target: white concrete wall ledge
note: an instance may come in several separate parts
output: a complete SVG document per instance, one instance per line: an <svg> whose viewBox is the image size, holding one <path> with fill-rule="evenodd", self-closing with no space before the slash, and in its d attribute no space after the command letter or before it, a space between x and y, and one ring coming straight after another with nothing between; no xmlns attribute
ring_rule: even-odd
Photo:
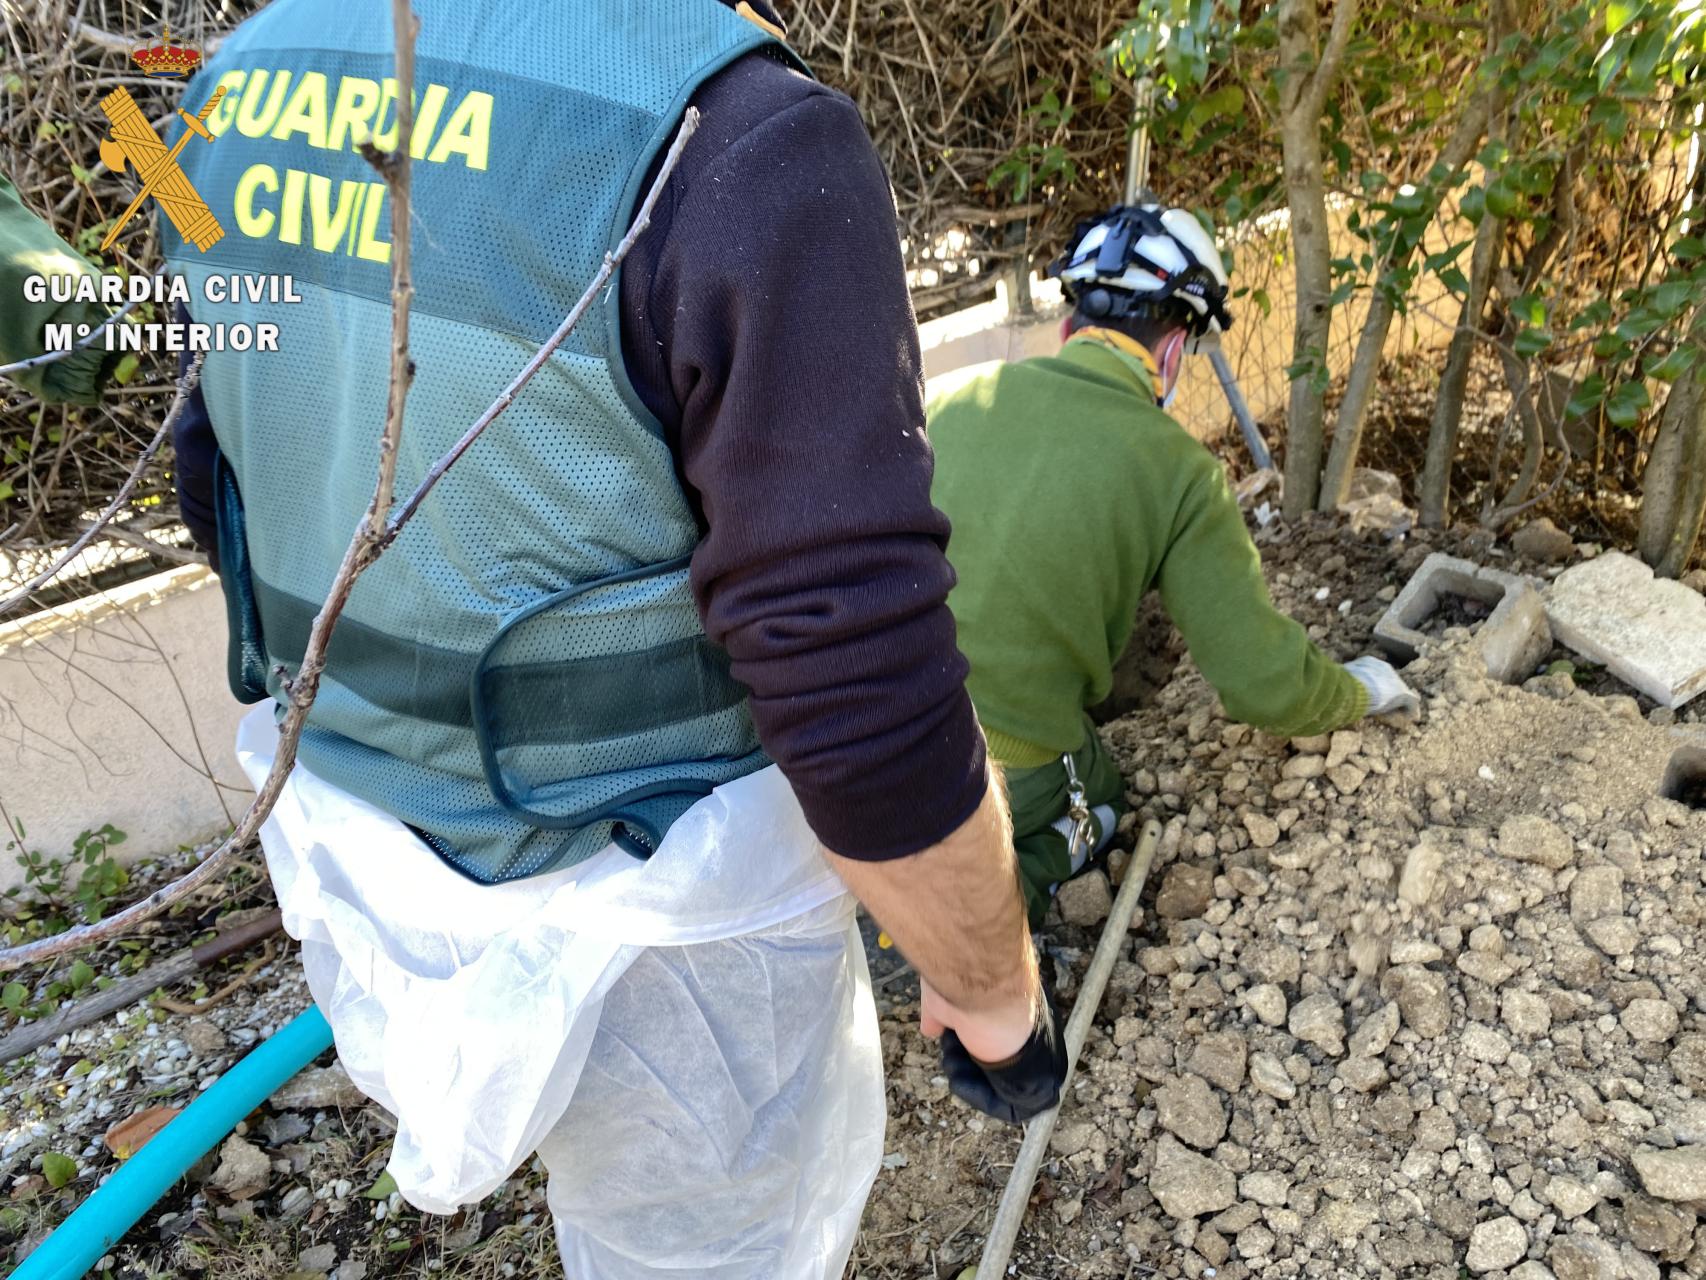
<svg viewBox="0 0 1706 1280"><path fill-rule="evenodd" d="M251 792L231 751L237 722L245 708L230 695L225 680L225 613L218 582L207 569L189 566L149 577L105 593L0 624L0 803L12 818L23 821L29 847L51 856L67 856L78 832L110 823L128 835L114 851L128 860L157 854L218 835L246 808ZM0 837L0 890L22 881L21 871Z"/></svg>

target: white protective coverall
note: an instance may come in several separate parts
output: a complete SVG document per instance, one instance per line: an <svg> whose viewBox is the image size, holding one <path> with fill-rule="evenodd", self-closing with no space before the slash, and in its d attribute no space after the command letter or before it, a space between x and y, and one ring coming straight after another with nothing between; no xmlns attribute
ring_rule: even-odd
<svg viewBox="0 0 1706 1280"><path fill-rule="evenodd" d="M299 762L260 835L287 931L301 942L307 979L353 1082L398 1119L389 1168L404 1198L422 1210L447 1214L488 1194L537 1151L549 1172L547 1191L567 1275L577 1280L637 1280L664 1275L710 1280L840 1280L882 1152L885 1105L876 1017L851 898L824 861L788 785L774 766L719 788L680 818L645 863L613 846L570 870L493 886L477 884L450 868L395 818L316 777ZM238 733L238 759L257 786L270 768L278 739L270 702L246 716Z"/></svg>

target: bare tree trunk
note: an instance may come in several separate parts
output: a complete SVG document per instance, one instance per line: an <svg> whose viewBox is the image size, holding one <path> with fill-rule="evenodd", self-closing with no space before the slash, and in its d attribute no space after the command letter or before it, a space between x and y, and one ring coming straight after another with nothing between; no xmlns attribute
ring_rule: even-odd
<svg viewBox="0 0 1706 1280"><path fill-rule="evenodd" d="M1489 212L1484 213L1473 248L1468 293L1449 346L1429 435L1420 497L1420 520L1425 527L1443 527L1448 521L1450 505L1450 472L1455 455L1470 362L1490 288L1490 279L1503 242L1504 221Z"/></svg>
<svg viewBox="0 0 1706 1280"><path fill-rule="evenodd" d="M1508 494L1501 500L1496 493L1498 455L1491 475L1480 521L1485 527L1496 532L1525 507L1536 482L1544 454L1544 428L1532 402L1526 368L1514 355L1505 354L1506 377L1512 388L1513 401L1512 412L1522 429L1524 449L1517 477Z"/></svg>
<svg viewBox="0 0 1706 1280"><path fill-rule="evenodd" d="M1317 502L1321 511L1333 511L1348 498L1374 388L1383 364L1385 343L1395 314L1399 282L1421 242L1420 236L1414 243L1398 244L1380 274L1359 338L1335 425L1329 458ZM1430 200L1427 212L1431 218L1472 156L1487 128L1491 99L1490 91L1482 91L1472 99L1430 170Z"/></svg>
<svg viewBox="0 0 1706 1280"><path fill-rule="evenodd" d="M1508 305L1497 338L1500 360L1515 412L1523 428L1524 452L1516 483L1502 501L1498 496L1498 455L1490 474L1481 522L1495 531L1528 505L1528 497L1537 479L1545 451L1545 434L1530 373L1533 362L1519 356L1512 345L1518 333L1518 320L1510 307L1534 289L1556 253L1574 237L1576 225L1575 189L1578 151L1567 151L1554 182L1552 197L1552 222L1545 235L1531 247L1523 262L1520 280L1514 282L1507 276L1498 277L1498 286ZM1557 428L1562 438L1563 406L1558 406ZM1564 443L1567 469L1569 447Z"/></svg>
<svg viewBox="0 0 1706 1280"><path fill-rule="evenodd" d="M1677 507L1673 531L1664 555L1654 569L1660 577L1679 578L1688 568L1706 521L1706 412L1701 412L1706 403L1704 398L1697 402L1685 451L1684 475L1685 482Z"/></svg>
<svg viewBox="0 0 1706 1280"><path fill-rule="evenodd" d="M1314 508L1320 479L1323 439L1326 360L1331 318L1331 248L1321 163L1320 120L1326 98L1336 80L1359 0L1336 0L1325 48L1319 49L1315 0L1280 0L1279 25L1281 65L1282 146L1295 266L1296 292L1292 376L1287 420L1284 515L1298 518Z"/></svg>
<svg viewBox="0 0 1706 1280"><path fill-rule="evenodd" d="M1706 386L1699 366L1685 373L1673 387L1662 415L1660 427L1644 474L1641 524L1637 547L1642 558L1662 577L1678 577L1686 569L1706 516ZM1697 317L1690 341L1699 341L1706 325Z"/></svg>
<svg viewBox="0 0 1706 1280"><path fill-rule="evenodd" d="M1505 222L1484 209L1473 247L1467 296L1451 340L1428 439L1419 506L1422 525L1441 528L1449 519L1451 467L1455 457L1470 361L1490 290L1492 277L1503 251ZM1517 25L1510 0L1494 0L1490 12L1488 47L1496 51ZM1506 133L1506 93L1495 84L1489 101L1488 137L1502 140Z"/></svg>

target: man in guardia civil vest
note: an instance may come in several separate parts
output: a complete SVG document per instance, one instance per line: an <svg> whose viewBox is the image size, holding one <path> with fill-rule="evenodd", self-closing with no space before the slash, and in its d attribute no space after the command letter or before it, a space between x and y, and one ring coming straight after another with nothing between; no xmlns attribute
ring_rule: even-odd
<svg viewBox="0 0 1706 1280"><path fill-rule="evenodd" d="M856 893L921 972L923 1030L939 1037L955 1092L992 1115L1019 1123L1057 1100L1065 1054L1036 970L1006 822L954 641L945 519L931 507L919 353L886 180L851 102L813 82L783 43L780 14L754 0L421 0L412 146L413 362L396 485L406 494L554 331L630 224L690 103L702 117L644 235L591 312L353 590L288 788L262 836L281 907L350 1077L398 1118L389 1168L412 1205L445 1214L481 1198L538 1153L567 1274L580 1280L679 1277L840 1277L883 1149L884 1100L874 1007L853 912ZM225 89L183 166L226 233L204 252L163 230L196 323L277 325L277 352L213 350L176 440L183 514L219 567L231 628L229 681L252 710L237 743L251 777L264 776L307 633L375 483L390 343L388 194L357 147L398 145L390 6L375 0L276 0L223 41L185 95L196 104ZM203 289L233 274L292 278L287 291Z"/></svg>

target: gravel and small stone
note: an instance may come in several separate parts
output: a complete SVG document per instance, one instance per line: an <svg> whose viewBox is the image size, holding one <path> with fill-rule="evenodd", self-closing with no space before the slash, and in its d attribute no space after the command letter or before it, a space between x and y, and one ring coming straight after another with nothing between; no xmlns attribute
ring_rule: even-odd
<svg viewBox="0 0 1706 1280"><path fill-rule="evenodd" d="M1514 686L1490 682L1464 627L1448 626L1403 673L1423 697L1420 718L1370 721L1324 738L1282 742L1230 721L1187 658L1141 705L1103 726L1133 805L1107 866L1068 884L1041 943L1062 1008L1071 1007L1141 822L1153 817L1164 831L1139 916L1111 977L1038 1181L1010 1275L1047 1279L1641 1280L1706 1275L1706 840L1706 813L1658 795L1672 749L1702 728L1694 711L1662 712L1542 670ZM106 1275L295 1277L559 1275L538 1170L524 1169L488 1202L451 1220L416 1214L380 1180L392 1127L327 1058L249 1118L108 1255ZM118 1162L105 1133L148 1107L178 1107L307 1003L298 962L285 952L219 1006L188 1016L138 1006L10 1066L0 1089L0 1151L14 1255ZM889 954L873 956L891 1115L887 1151L848 1275L863 1280L957 1277L976 1260L1019 1137L952 1100L936 1049L919 1036L916 987ZM1275 599L1340 659L1368 652L1370 629L1416 565L1433 549L1544 577L1587 552L1537 533L1511 548L1456 534L1387 538L1316 520L1267 530L1263 551ZM43 1158L57 1151L77 1164L63 1190L46 1185Z"/></svg>

